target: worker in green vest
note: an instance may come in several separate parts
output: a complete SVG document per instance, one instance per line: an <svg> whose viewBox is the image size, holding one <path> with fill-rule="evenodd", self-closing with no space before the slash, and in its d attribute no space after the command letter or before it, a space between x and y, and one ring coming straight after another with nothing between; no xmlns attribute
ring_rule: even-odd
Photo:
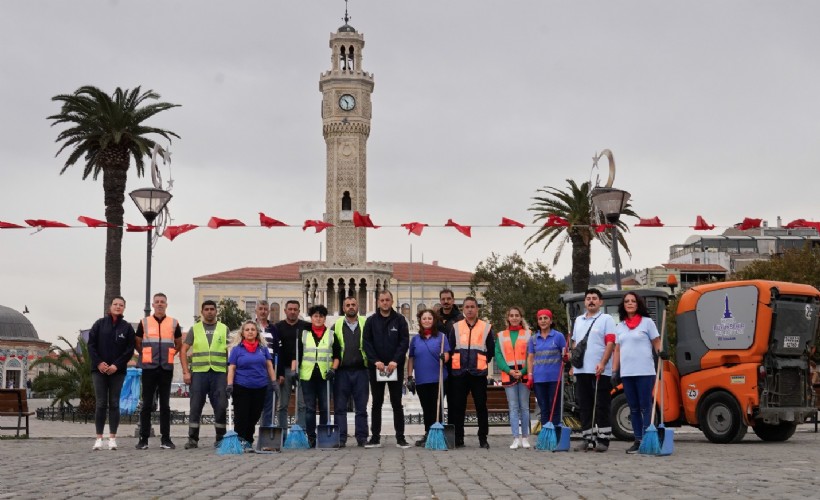
<svg viewBox="0 0 820 500"><path fill-rule="evenodd" d="M344 316L338 318L333 327L333 331L336 341L340 347L340 361L334 382L334 423L339 426L341 447L345 447L348 435L347 414L348 401L352 398L355 408L355 435L358 447L364 447L368 438L367 404L369 397L369 382L367 357L364 350L363 333L366 317L359 315L359 307L355 297L349 296L343 302Z"/></svg>
<svg viewBox="0 0 820 500"><path fill-rule="evenodd" d="M316 439L316 415L317 401L320 413L320 425L327 425L329 420L328 389L335 376L335 370L338 366L340 354L338 343L334 341L334 334L324 325L328 311L324 305L314 305L308 310L311 320L311 330L303 330L298 339L298 371L303 395L305 399L306 421L306 432L311 447L315 447Z"/></svg>
<svg viewBox="0 0 820 500"><path fill-rule="evenodd" d="M207 397L210 401L213 409L216 434L216 447L226 433L226 421L227 399L226 394L228 349L227 345L228 327L217 320L217 304L212 300L207 300L202 303L200 321L194 324L187 334L182 345L180 360L182 366L184 382L190 385L190 404L188 440L184 446L185 449L198 448L201 414Z"/></svg>

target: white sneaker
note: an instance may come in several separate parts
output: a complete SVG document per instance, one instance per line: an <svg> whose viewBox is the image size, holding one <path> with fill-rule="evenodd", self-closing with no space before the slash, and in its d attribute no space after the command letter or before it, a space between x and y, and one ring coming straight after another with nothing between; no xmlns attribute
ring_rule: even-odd
<svg viewBox="0 0 820 500"><path fill-rule="evenodd" d="M520 445L520 439L516 437L513 442L510 446L510 449L518 449Z"/></svg>
<svg viewBox="0 0 820 500"><path fill-rule="evenodd" d="M101 450L102 446L102 440L101 438L97 438L93 446L92 450L95 451Z"/></svg>
<svg viewBox="0 0 820 500"><path fill-rule="evenodd" d="M111 450L115 450L117 449L117 445L116 440L115 438L109 438L108 443L108 449Z"/></svg>
<svg viewBox="0 0 820 500"><path fill-rule="evenodd" d="M528 449L531 447L527 436L521 438L521 442L522 446L524 449Z"/></svg>

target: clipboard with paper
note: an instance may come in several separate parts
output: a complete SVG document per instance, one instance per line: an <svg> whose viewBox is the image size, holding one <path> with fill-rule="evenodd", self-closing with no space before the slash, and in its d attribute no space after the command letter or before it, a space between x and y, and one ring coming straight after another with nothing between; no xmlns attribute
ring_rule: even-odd
<svg viewBox="0 0 820 500"><path fill-rule="evenodd" d="M394 382L398 381L398 371L399 370L395 369L388 374L387 370L376 370L376 382Z"/></svg>

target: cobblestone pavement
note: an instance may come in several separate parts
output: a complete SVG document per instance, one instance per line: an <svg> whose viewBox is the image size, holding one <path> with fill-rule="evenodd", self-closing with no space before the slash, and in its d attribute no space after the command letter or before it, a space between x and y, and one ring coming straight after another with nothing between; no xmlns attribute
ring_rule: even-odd
<svg viewBox="0 0 820 500"><path fill-rule="evenodd" d="M751 433L737 445L714 445L693 429L681 429L675 437L676 453L671 457L625 456L626 443L614 441L608 453L554 453L507 449L510 441L507 428L493 428L490 438L491 450L479 450L474 428L468 431L467 448L439 453L416 448L397 449L393 438L383 438L384 449L307 450L287 451L278 454L217 456L210 446L194 450L182 450L185 427L174 426L172 434L180 448L173 450L159 450L159 439L151 438L149 450L135 451L131 424L120 430L120 450L91 452L91 425L31 421L33 438L28 440L0 439L0 498L189 498L380 499L582 498L589 499L665 498L682 499L717 498L756 498L775 499L820 497L820 434L813 433L813 426L803 425L787 443L763 443ZM408 434L418 434L419 428L410 428Z"/></svg>

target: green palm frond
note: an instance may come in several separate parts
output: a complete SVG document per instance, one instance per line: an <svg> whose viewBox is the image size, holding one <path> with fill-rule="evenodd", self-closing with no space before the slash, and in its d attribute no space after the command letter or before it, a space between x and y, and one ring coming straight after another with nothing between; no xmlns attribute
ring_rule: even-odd
<svg viewBox="0 0 820 500"><path fill-rule="evenodd" d="M59 403L67 403L72 399L80 399L81 405L85 402L84 406L88 407L88 401L94 401L94 392L91 377L91 364L89 352L86 342L80 338L77 342L76 346L60 335L59 340L67 345L68 349L55 345L51 346L50 352L56 356L40 358L32 363L32 367L45 365L50 367L49 371L38 375L34 380L32 386L36 392L50 392L54 394L54 399L51 404L53 406Z"/></svg>

